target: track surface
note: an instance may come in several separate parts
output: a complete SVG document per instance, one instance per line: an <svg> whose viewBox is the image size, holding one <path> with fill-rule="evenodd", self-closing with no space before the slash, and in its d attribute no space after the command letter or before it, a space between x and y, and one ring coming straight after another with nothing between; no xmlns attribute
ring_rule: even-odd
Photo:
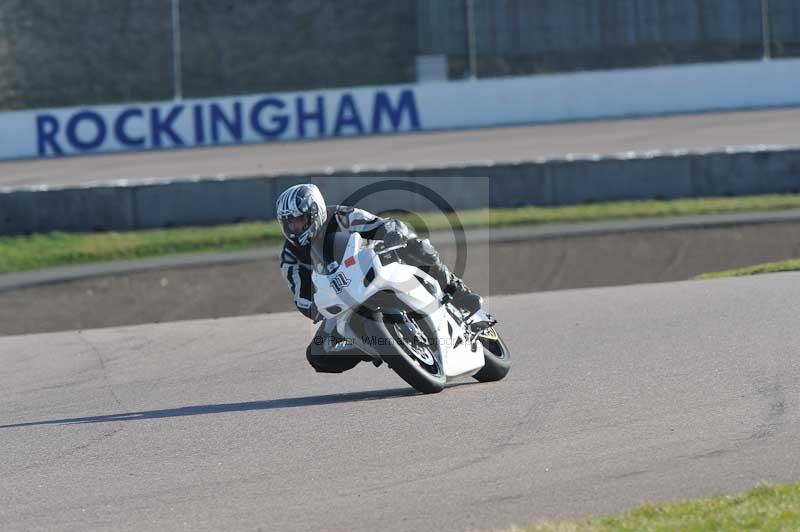
<svg viewBox="0 0 800 532"><path fill-rule="evenodd" d="M800 108L714 113L636 119L510 127L351 139L263 144L231 147L107 155L0 163L0 186L33 185L77 185L82 183L118 179L212 177L217 175L246 176L291 172L319 173L325 168L348 169L356 165L372 167L414 165L418 166L459 165L478 160L510 161L579 153L611 154L626 151L666 150L765 144L795 145L799 143Z"/></svg>
<svg viewBox="0 0 800 532"><path fill-rule="evenodd" d="M749 488L761 480L786 481L800 479L798 455L800 379L798 312L800 308L800 275L784 274L722 281L648 285L499 297L489 302L516 357L509 379L497 384L461 384L435 396L415 396L388 369L363 365L342 376L315 375L303 360L302 348L312 332L296 313L0 339L0 529L17 530L385 530L449 530L486 529L547 518L622 511L641 502L727 493Z"/></svg>

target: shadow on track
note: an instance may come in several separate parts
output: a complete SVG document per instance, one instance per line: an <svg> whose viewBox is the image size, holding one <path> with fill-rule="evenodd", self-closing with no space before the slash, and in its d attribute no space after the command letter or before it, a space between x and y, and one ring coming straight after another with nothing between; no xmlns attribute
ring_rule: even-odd
<svg viewBox="0 0 800 532"><path fill-rule="evenodd" d="M384 390L312 396L240 403L209 405L201 405L176 408L85 417L60 419L4 425L0 425L0 429L6 429L41 425L64 424L83 424L154 419L258 410L267 410L313 406L413 396L420 393L411 388L397 388Z"/></svg>

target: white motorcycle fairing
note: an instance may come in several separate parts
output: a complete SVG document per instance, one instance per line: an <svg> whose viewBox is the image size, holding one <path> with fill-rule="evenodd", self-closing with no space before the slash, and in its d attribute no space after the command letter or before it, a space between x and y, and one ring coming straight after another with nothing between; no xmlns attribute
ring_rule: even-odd
<svg viewBox="0 0 800 532"><path fill-rule="evenodd" d="M354 312L365 302L381 291L390 291L411 310L422 316L435 336L431 341L434 355L440 364L446 378L473 375L484 366L484 352L480 343L468 329L470 323L477 323L486 317L482 310L465 322L455 318L461 313L450 305L441 303L443 295L437 281L418 268L404 263L394 262L383 265L374 248L357 233L353 233L350 237L340 263L333 262L327 265L328 274L320 272L324 268L316 268L311 277L316 288L315 302L320 313L326 318L336 320L337 332L373 357L380 358L380 346L366 338L358 338L349 325Z"/></svg>

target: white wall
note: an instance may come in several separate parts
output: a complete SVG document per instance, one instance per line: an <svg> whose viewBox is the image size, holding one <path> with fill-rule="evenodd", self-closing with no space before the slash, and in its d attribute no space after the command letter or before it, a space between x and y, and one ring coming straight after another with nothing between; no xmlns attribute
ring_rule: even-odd
<svg viewBox="0 0 800 532"><path fill-rule="evenodd" d="M591 119L778 106L800 104L800 59L721 63L591 72L499 79L432 85L418 95L426 128L440 128Z"/></svg>
<svg viewBox="0 0 800 532"><path fill-rule="evenodd" d="M141 103L0 113L0 159L57 156L88 153L259 142L517 124L790 105L800 105L800 58L768 61L735 62L479 80L259 95L170 102Z"/></svg>

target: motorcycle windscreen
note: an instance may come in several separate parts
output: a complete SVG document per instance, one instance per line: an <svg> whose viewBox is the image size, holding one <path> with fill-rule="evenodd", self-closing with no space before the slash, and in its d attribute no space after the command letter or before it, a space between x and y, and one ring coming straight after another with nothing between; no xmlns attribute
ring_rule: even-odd
<svg viewBox="0 0 800 532"><path fill-rule="evenodd" d="M311 251L311 255L315 270L318 274L328 275L334 272L344 260L344 254L347 248L349 240L349 236L339 231L325 233L324 238L318 239L312 246Z"/></svg>

